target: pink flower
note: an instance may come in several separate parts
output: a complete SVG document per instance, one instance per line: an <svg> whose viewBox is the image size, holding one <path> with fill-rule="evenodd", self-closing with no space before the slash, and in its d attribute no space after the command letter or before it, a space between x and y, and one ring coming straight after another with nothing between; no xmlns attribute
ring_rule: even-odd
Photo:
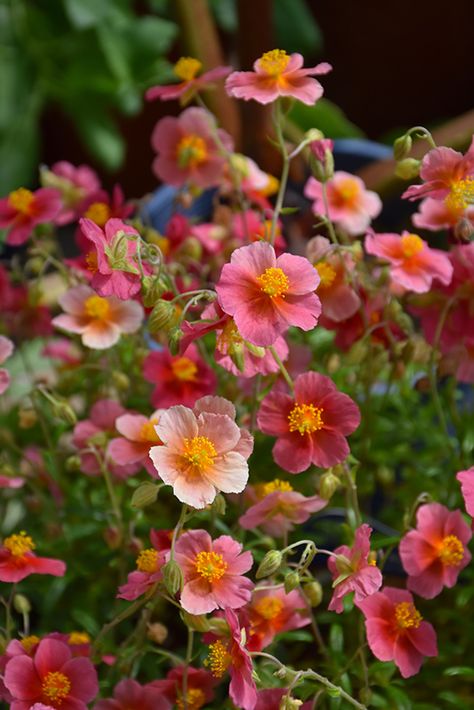
<svg viewBox="0 0 474 710"><path fill-rule="evenodd" d="M161 569L167 560L170 547L170 539L167 533L163 531L157 532L153 530L150 533L150 539L153 547L141 550L136 560L136 570L128 574L127 582L119 587L117 597L129 601L133 601L143 595L162 579L162 573Z"/></svg>
<svg viewBox="0 0 474 710"><path fill-rule="evenodd" d="M447 254L437 249L430 248L427 243L417 235L404 231L401 236L389 233L383 234L368 233L365 240L365 249L367 253L377 256L391 264L390 275L393 283L401 286L409 291L424 293L430 291L434 278L445 285L449 285L453 272L452 265Z"/></svg>
<svg viewBox="0 0 474 710"><path fill-rule="evenodd" d="M328 609L339 613L343 612L343 597L352 592L355 592L355 602L359 602L378 591L383 583L382 572L375 565L375 561L369 560L370 550L370 537L372 530L367 524L362 524L355 532L354 544L351 549L345 545L339 547L334 550L335 557L328 557L328 567L333 577L333 594Z"/></svg>
<svg viewBox="0 0 474 710"><path fill-rule="evenodd" d="M179 98L182 105L186 105L193 97L197 93L202 89L207 88L216 80L226 77L232 72L232 67L224 66L219 66L198 76L202 68L202 63L197 59L190 57L181 57L173 68L174 73L181 81L177 84L154 86L147 90L145 97L148 101L159 99L163 101L176 99Z"/></svg>
<svg viewBox="0 0 474 710"><path fill-rule="evenodd" d="M12 246L18 246L26 242L35 227L42 223L53 221L60 211L62 205L60 192L51 188L41 188L34 192L22 187L9 194L6 198L0 199L0 227L8 229L6 243Z"/></svg>
<svg viewBox="0 0 474 710"><path fill-rule="evenodd" d="M276 49L265 53L253 64L254 72L234 72L226 79L226 90L230 96L247 100L253 99L262 104L271 103L281 96L294 98L308 105L312 105L323 95L323 89L319 81L310 77L327 74L333 68L327 63L322 63L310 68L303 68L304 59L301 54L295 53L288 55L285 50Z"/></svg>
<svg viewBox="0 0 474 710"><path fill-rule="evenodd" d="M100 181L95 171L86 165L75 166L66 161L59 161L50 168L41 169L41 182L44 187L55 188L61 195L63 207L61 211L55 220L56 224L63 225L76 220L82 213L82 206L85 199L90 195L100 190Z"/></svg>
<svg viewBox="0 0 474 710"><path fill-rule="evenodd" d="M354 289L348 282L348 274L354 275L355 263L351 256L346 252L341 252L324 237L316 236L309 241L307 247L307 258L313 264L319 275L320 281L317 292L321 302L323 317L338 322L351 317L357 312L362 302Z"/></svg>
<svg viewBox="0 0 474 710"><path fill-rule="evenodd" d="M67 338L60 337L53 340L49 340L41 352L42 356L60 361L65 367L74 367L81 362L81 352L79 348Z"/></svg>
<svg viewBox="0 0 474 710"><path fill-rule="evenodd" d="M242 545L225 534L213 540L205 530L191 530L180 537L175 546L175 558L182 570L184 577L184 584L181 594L180 603L184 610L194 615L205 614L217 609L240 608L250 600L253 582L242 575L252 567L253 559L250 552L242 552Z"/></svg>
<svg viewBox="0 0 474 710"><path fill-rule="evenodd" d="M189 666L187 668L187 684L186 701L188 705L188 710L198 710L209 703L214 697L213 687L216 685L216 679L207 671ZM174 707L180 708L184 707L183 688L184 666L177 666L167 673L167 677L164 679L153 681L147 687L158 689L170 703L174 709Z"/></svg>
<svg viewBox="0 0 474 710"><path fill-rule="evenodd" d="M247 489L254 503L239 519L239 524L245 529L253 529L259 526L267 534L278 538L293 530L296 524L305 523L313 513L319 511L327 505L327 501L316 495L307 497L294 490L288 482L276 479L270 482L256 485Z"/></svg>
<svg viewBox="0 0 474 710"><path fill-rule="evenodd" d="M350 235L358 235L366 231L372 219L378 216L382 208L382 203L379 197L375 192L367 190L364 183L359 177L343 171L336 171L333 177L325 183L327 192L328 210L328 217L337 225L343 229ZM313 177L310 177L304 189L305 196L314 201L312 207L314 214L326 215L326 211L323 198L323 185Z"/></svg>
<svg viewBox="0 0 474 710"><path fill-rule="evenodd" d="M425 656L433 657L438 655L436 635L432 625L425 621L414 605L412 595L407 591L390 587L385 588L356 603L364 614L368 645L375 657L382 661L393 661L399 669L402 677L406 678L418 673Z"/></svg>
<svg viewBox="0 0 474 710"><path fill-rule="evenodd" d="M349 447L345 437L350 434L360 425L360 410L351 398L337 390L333 382L327 377L315 372L307 372L297 377L294 384L294 396L290 396L281 388L274 387L273 391L263 399L257 418L258 426L263 433L279 437L273 449L273 457L276 463L285 470L294 473L302 472L312 464L322 468L328 468L342 462L349 455Z"/></svg>
<svg viewBox="0 0 474 710"><path fill-rule="evenodd" d="M237 615L232 609L226 609L224 614L230 630L230 639L226 642L219 639L209 645L209 654L206 664L215 678L221 678L228 669L231 679L229 690L229 695L235 705L244 710L254 710L257 700L256 686L252 676L253 667L251 658L245 647L245 643L242 638L242 634Z"/></svg>
<svg viewBox="0 0 474 710"><path fill-rule="evenodd" d="M248 631L247 648L252 651L259 651L271 644L277 634L304 627L311 623L311 618L308 610L308 606L299 590L293 590L287 594L282 587L277 589L267 590L261 590L257 587L254 591L250 603L240 613L245 620Z"/></svg>
<svg viewBox="0 0 474 710"><path fill-rule="evenodd" d="M60 577L64 576L66 569L65 563L61 560L36 556L32 551L36 546L32 538L23 531L18 534L14 534L4 539L0 549L0 581L4 582L15 583L20 581L32 574L47 574Z"/></svg>
<svg viewBox="0 0 474 710"><path fill-rule="evenodd" d="M150 449L150 457L161 479L167 484L172 485L175 496L182 502L197 508L202 508L211 503L219 491L226 493L239 493L244 489L248 479L248 467L247 460L253 449L253 439L248 432L240 430L235 423L235 409L231 403L220 397L209 397L197 401L194 411L181 405L172 407L161 415L156 431L163 445Z"/></svg>
<svg viewBox="0 0 474 710"><path fill-rule="evenodd" d="M449 207L461 203L469 204L473 202L474 194L474 137L470 147L464 156L459 152L447 147L434 148L425 155L421 164L420 175L425 184L411 186L403 193L402 197L413 200L428 196L438 200L445 200Z"/></svg>
<svg viewBox="0 0 474 710"><path fill-rule="evenodd" d="M155 426L158 422L161 410L157 410L150 418L143 415L124 413L115 420L115 427L122 436L111 440L108 446L107 453L110 458L119 465L138 464L144 467L150 475L156 476L156 472L149 457L149 450L161 442L155 430Z"/></svg>
<svg viewBox="0 0 474 710"><path fill-rule="evenodd" d="M114 296L106 297L99 296L89 286L81 285L72 288L59 298L59 303L66 313L55 317L52 322L54 326L68 332L80 334L84 345L93 349L108 349L117 343L122 333L133 333L137 331L143 320L144 314L142 306L134 301L122 301Z"/></svg>
<svg viewBox="0 0 474 710"><path fill-rule="evenodd" d="M267 209L262 212L251 209L247 210L234 214L232 220L232 232L239 242L238 246L261 241L268 242L271 234L272 218L272 209ZM282 233L282 222L278 219L276 227L276 233L274 246L276 255L280 255L286 249L286 243Z"/></svg>
<svg viewBox="0 0 474 710"><path fill-rule="evenodd" d="M464 499L466 510L469 515L474 518L474 466L466 470L458 472L455 476L461 485L462 494Z"/></svg>
<svg viewBox="0 0 474 710"><path fill-rule="evenodd" d="M81 216L90 220L100 228L104 228L108 220L112 218L123 220L130 216L135 210L134 204L126 201L123 191L119 184L115 184L111 196L106 190L100 190L87 196L82 205ZM84 240L80 232L76 234L76 241L81 249L84 245Z"/></svg>
<svg viewBox="0 0 474 710"><path fill-rule="evenodd" d="M280 710L282 699L288 695L288 689L284 688L272 688L268 689L257 690L257 703L255 706L254 710ZM309 700L298 706L299 710L312 710L313 704L312 700Z"/></svg>
<svg viewBox="0 0 474 710"><path fill-rule="evenodd" d="M203 188L217 185L222 177L226 158L216 140L216 136L228 152L233 150L232 138L222 129L218 129L213 116L202 108L192 107L187 109L177 118L168 116L160 120L156 125L152 135L152 146L158 154L153 163L153 171L158 178L169 184L179 187L187 183Z"/></svg>
<svg viewBox="0 0 474 710"><path fill-rule="evenodd" d="M149 685L140 685L136 680L130 679L123 679L117 685L114 690L113 699L103 699L94 704L94 710L128 710L132 709L141 710L171 710L171 703L161 694L160 690Z"/></svg>
<svg viewBox="0 0 474 710"><path fill-rule="evenodd" d="M314 292L319 283L319 276L307 259L286 253L276 258L274 247L265 242L259 242L234 250L230 263L224 265L216 289L221 307L227 313L232 316L240 334L244 339L258 346L270 346L291 326L297 326L306 331L311 330L316 326L321 310L321 304Z"/></svg>
<svg viewBox="0 0 474 710"><path fill-rule="evenodd" d="M0 475L0 488L5 488L16 489L21 488L25 484L25 480L20 477L15 477Z"/></svg>
<svg viewBox="0 0 474 710"><path fill-rule="evenodd" d="M0 365L4 363L12 354L14 349L14 345L12 341L8 338L4 336L0 335ZM0 396L8 389L10 382L10 375L8 371L4 368L0 368Z"/></svg>
<svg viewBox="0 0 474 710"><path fill-rule="evenodd" d="M465 523L459 510L451 511L439 503L430 503L419 507L417 513L417 527L406 534L400 542L399 551L403 566L408 575L407 588L424 598L431 599L440 593L444 586L450 588L455 585L459 574L472 558L466 546L472 536L469 526Z"/></svg>
<svg viewBox="0 0 474 710"><path fill-rule="evenodd" d="M88 658L74 658L68 645L58 640L44 639L40 643L33 659L25 655L17 655L8 662L5 672L5 684L14 699L10 710L28 710L37 702L63 710L87 710L87 704L98 694L97 672Z"/></svg>
<svg viewBox="0 0 474 710"><path fill-rule="evenodd" d="M464 201L455 202L447 198L444 202L428 197L423 199L419 206L419 211L413 215L412 219L413 223L417 228L435 231L452 228L464 217L471 220L474 224L474 206L470 205L466 207Z"/></svg>
<svg viewBox="0 0 474 710"><path fill-rule="evenodd" d="M143 363L143 375L146 380L156 385L151 397L152 406L164 408L179 404L192 407L198 398L214 392L216 385L216 377L213 371L201 357L196 346L191 343L181 355L172 356L167 349L151 352L145 359Z"/></svg>

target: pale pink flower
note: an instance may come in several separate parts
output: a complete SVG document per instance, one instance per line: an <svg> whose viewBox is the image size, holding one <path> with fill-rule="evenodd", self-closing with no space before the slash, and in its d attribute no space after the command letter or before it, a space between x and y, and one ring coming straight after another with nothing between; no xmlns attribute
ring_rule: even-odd
<svg viewBox="0 0 474 710"><path fill-rule="evenodd" d="M0 335L0 366L12 355L14 349L14 345L12 341L8 338L4 336ZM10 382L10 375L8 371L4 368L0 368L0 396L8 389Z"/></svg>
<svg viewBox="0 0 474 710"><path fill-rule="evenodd" d="M109 443L106 454L118 465L138 464L144 467L150 475L156 476L156 471L149 457L150 448L160 443L155 427L159 420L161 410L157 410L149 418L141 414L124 413L115 420L115 429L123 436L112 439Z"/></svg>
<svg viewBox="0 0 474 710"><path fill-rule="evenodd" d="M212 69L199 75L199 73L202 69L202 64L199 60L192 57L181 57L173 68L174 73L181 81L176 84L162 85L154 86L147 90L145 96L146 100L151 101L157 99L164 101L176 99L180 99L181 105L186 105L193 97L197 93L203 89L208 89L214 81L228 76L232 72L232 67L228 66L219 66Z"/></svg>
<svg viewBox="0 0 474 710"><path fill-rule="evenodd" d="M158 688L155 688L150 685L141 685L135 679L127 678L120 681L114 689L113 698L102 699L95 703L93 710L171 710L171 703L162 694Z"/></svg>
<svg viewBox="0 0 474 710"><path fill-rule="evenodd" d="M382 661L393 661L399 669L402 677L407 678L418 673L425 656L433 657L438 655L436 634L431 624L425 621L413 604L413 598L409 591L390 587L387 587L356 603L364 614L368 645L375 657Z"/></svg>
<svg viewBox="0 0 474 710"><path fill-rule="evenodd" d="M216 289L220 305L225 312L232 316L240 334L244 339L258 346L270 346L291 326L296 326L306 331L311 330L316 326L321 310L321 304L314 292L319 283L319 275L306 258L285 253L277 258L274 249L268 242L258 242L242 247L233 252L230 263L224 265Z"/></svg>
<svg viewBox="0 0 474 710"><path fill-rule="evenodd" d="M448 255L440 250L430 248L427 243L417 235L404 231L401 236L391 233L377 234L372 232L367 235L365 241L365 249L368 254L377 256L390 263L390 276L393 283L416 293L427 293L431 288L434 279L445 285L449 285L452 278L453 268Z"/></svg>
<svg viewBox="0 0 474 710"><path fill-rule="evenodd" d="M0 199L0 228L7 228L6 244L13 246L18 246L26 242L36 226L40 224L53 221L59 213L62 207L61 194L54 188L41 188L34 192L22 187L10 193L7 197Z"/></svg>
<svg viewBox="0 0 474 710"><path fill-rule="evenodd" d="M158 178L171 185L179 187L187 183L203 188L218 185L223 173L226 158L216 140L216 136L227 151L233 151L233 142L228 133L222 129L218 129L213 116L204 109L196 107L187 108L178 118L168 116L160 120L156 125L152 135L152 146L158 154L153 163L153 171Z"/></svg>
<svg viewBox="0 0 474 710"><path fill-rule="evenodd" d="M251 600L247 606L241 610L241 616L245 621L245 626L248 630L247 646L250 651L260 651L271 644L277 634L304 627L311 623L311 617L308 610L308 606L299 590L293 590L287 594L282 587L270 590L261 590L257 587L253 592Z"/></svg>
<svg viewBox="0 0 474 710"><path fill-rule="evenodd" d="M466 470L458 472L455 476L461 485L461 489L467 513L474 519L474 466Z"/></svg>
<svg viewBox="0 0 474 710"><path fill-rule="evenodd" d="M80 334L84 345L93 349L108 349L117 343L122 333L133 333L137 331L143 321L144 313L142 306L135 301L122 301L114 296L108 297L98 296L93 289L85 285L80 285L72 288L59 298L59 303L66 313L55 317L52 322L54 326L68 332Z"/></svg>
<svg viewBox="0 0 474 710"><path fill-rule="evenodd" d="M63 225L73 221L81 215L84 202L90 195L100 191L100 181L95 171L87 165L75 166L67 161L58 161L49 168L42 168L40 172L41 183L44 187L55 188L61 195L63 208L55 220L56 225Z"/></svg>
<svg viewBox="0 0 474 710"><path fill-rule="evenodd" d="M308 105L313 105L323 94L323 89L320 83L313 76L324 75L331 71L331 65L325 62L309 68L303 68L303 55L296 53L289 55L284 50L276 49L263 54L253 65L254 72L234 72L226 79L226 90L230 96L247 100L253 99L262 104L267 104L273 102L279 97L289 97L294 98Z"/></svg>
<svg viewBox="0 0 474 710"><path fill-rule="evenodd" d="M426 153L421 163L420 176L423 181L423 185L412 185L403 193L402 197L413 200L428 196L438 200L447 200L448 206L463 202L467 204L472 203L474 196L474 136L471 144L465 155L450 148L444 147L435 148Z"/></svg>
<svg viewBox="0 0 474 710"><path fill-rule="evenodd" d="M424 598L431 599L440 593L444 586L451 588L456 584L459 573L467 566L471 559L467 545L473 533L463 519L460 510L451 511L440 503L431 503L420 506L417 511L417 528L408 532L400 541L399 550L403 566L408 575L407 588Z"/></svg>
<svg viewBox="0 0 474 710"><path fill-rule="evenodd" d="M366 189L364 182L359 177L343 171L336 171L333 177L325 183L327 192L328 210L327 216L323 198L323 184L311 176L306 184L304 191L305 196L313 201L312 209L315 214L326 216L350 235L355 236L365 232L370 224L371 220L380 214L382 207L382 203L379 196L374 192Z"/></svg>
<svg viewBox="0 0 474 710"><path fill-rule="evenodd" d="M39 557L33 551L36 546L32 538L23 531L18 534L14 534L4 539L0 546L0 582L15 583L20 581L32 574L46 574L60 577L64 576L66 569L66 564L62 561L58 559Z"/></svg>
<svg viewBox="0 0 474 710"><path fill-rule="evenodd" d="M361 524L355 532L354 543L351 548L345 545L337 547L334 551L335 556L328 557L328 566L333 578L333 594L328 609L339 613L343 612L343 597L352 592L355 592L355 601L359 602L379 590L383 582L382 573L376 566L375 560L370 560L370 537L372 530L367 524Z"/></svg>
<svg viewBox="0 0 474 710"><path fill-rule="evenodd" d="M81 351L70 339L60 337L48 341L41 352L42 356L56 360L63 364L64 367L73 367L77 365L81 362Z"/></svg>

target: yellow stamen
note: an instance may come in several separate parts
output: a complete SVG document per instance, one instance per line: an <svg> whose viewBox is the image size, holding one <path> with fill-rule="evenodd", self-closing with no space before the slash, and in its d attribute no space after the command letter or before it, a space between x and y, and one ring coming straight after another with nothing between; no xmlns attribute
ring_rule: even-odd
<svg viewBox="0 0 474 710"><path fill-rule="evenodd" d="M40 642L40 638L35 635L29 635L31 636L26 636L21 639L20 642L26 653L30 654L34 647Z"/></svg>
<svg viewBox="0 0 474 710"><path fill-rule="evenodd" d="M179 380L187 382L191 382L196 380L196 375L198 371L198 368L195 362L186 357L178 357L171 362L171 368L174 376Z"/></svg>
<svg viewBox="0 0 474 710"><path fill-rule="evenodd" d="M289 430L291 432L299 431L302 436L307 433L312 433L323 428L324 424L322 417L323 409L316 407L312 404L296 404L288 416Z"/></svg>
<svg viewBox="0 0 474 710"><path fill-rule="evenodd" d="M109 205L103 202L94 202L89 206L84 215L87 218L91 220L100 227L104 227L106 223L109 219L111 215L111 211Z"/></svg>
<svg viewBox="0 0 474 710"><path fill-rule="evenodd" d="M460 212L466 209L470 206L474 204L474 178L468 177L468 178L454 182L451 186L451 191L445 199L445 203L449 210L456 212Z"/></svg>
<svg viewBox="0 0 474 710"><path fill-rule="evenodd" d="M26 215L30 214L32 205L33 205L35 198L33 193L29 190L22 187L10 193L8 197L8 202L11 207L21 213Z"/></svg>
<svg viewBox="0 0 474 710"><path fill-rule="evenodd" d="M158 551L152 548L141 550L136 560L136 566L139 571L151 574L157 572Z"/></svg>
<svg viewBox="0 0 474 710"><path fill-rule="evenodd" d="M265 496L275 492L282 492L293 491L293 488L289 482L281 480L277 478L270 482L261 485L262 495Z"/></svg>
<svg viewBox="0 0 474 710"><path fill-rule="evenodd" d="M267 620L272 620L276 618L281 612L284 607L284 603L277 597L273 597L269 595L261 598L254 606L255 611L262 617Z"/></svg>
<svg viewBox="0 0 474 710"><path fill-rule="evenodd" d="M42 683L42 695L44 696L50 701L54 702L56 707L61 705L64 699L68 696L71 689L71 683L68 677L63 673L55 671L56 672L48 672L44 677Z"/></svg>
<svg viewBox="0 0 474 710"><path fill-rule="evenodd" d="M173 70L176 76L184 81L188 82L194 79L202 67L202 63L197 59L190 57L181 57L175 65L174 64Z"/></svg>
<svg viewBox="0 0 474 710"><path fill-rule="evenodd" d="M210 552L202 551L197 554L195 561L196 572L204 579L212 583L217 581L223 577L227 569L228 565L223 558L223 556L212 551Z"/></svg>
<svg viewBox="0 0 474 710"><path fill-rule="evenodd" d="M140 431L139 436L140 441L147 442L161 442L156 432L155 427L158 422L158 419L152 419L143 424Z"/></svg>
<svg viewBox="0 0 474 710"><path fill-rule="evenodd" d="M261 69L270 76L275 77L279 77L286 69L290 60L289 56L285 50L278 49L274 49L263 54L258 61L259 67Z"/></svg>
<svg viewBox="0 0 474 710"><path fill-rule="evenodd" d="M200 710L206 702L205 693L199 688L190 688L186 694L186 704L187 710ZM176 706L177 710L184 710L185 704L182 697L176 699Z"/></svg>
<svg viewBox="0 0 474 710"><path fill-rule="evenodd" d="M177 146L176 151L178 162L181 168L194 168L206 161L208 156L208 152L206 143L204 139L197 135L190 134L182 137Z"/></svg>
<svg viewBox="0 0 474 710"><path fill-rule="evenodd" d="M5 548L9 550L14 557L22 557L27 553L32 551L36 546L31 536L27 535L25 531L21 531L19 534L15 534L8 537L4 540L3 545Z"/></svg>
<svg viewBox="0 0 474 710"><path fill-rule="evenodd" d="M90 643L91 639L88 633L82 632L70 632L68 639L68 644L73 645L78 645Z"/></svg>
<svg viewBox="0 0 474 710"><path fill-rule="evenodd" d="M423 618L412 602L402 602L397 604L395 608L395 616L397 624L401 629L413 628L418 629Z"/></svg>
<svg viewBox="0 0 474 710"><path fill-rule="evenodd" d="M332 201L339 207L346 207L350 208L355 206L360 193L360 186L357 181L351 178L347 178L333 185Z"/></svg>
<svg viewBox="0 0 474 710"><path fill-rule="evenodd" d="M320 277L320 283L317 289L321 290L329 288L333 283L337 275L336 271L331 265L326 262L319 262L314 265Z"/></svg>
<svg viewBox="0 0 474 710"><path fill-rule="evenodd" d="M87 270L93 273L96 273L98 269L98 261L97 254L95 251L91 251L86 254L85 259Z"/></svg>
<svg viewBox="0 0 474 710"><path fill-rule="evenodd" d="M214 445L209 438L202 436L197 436L190 439L184 439L183 457L194 467L200 471L204 471L211 467L217 454L217 451Z"/></svg>
<svg viewBox="0 0 474 710"><path fill-rule="evenodd" d="M464 555L464 547L460 539L454 535L449 535L444 537L438 550L438 556L443 564L447 566L457 566L462 562Z"/></svg>
<svg viewBox="0 0 474 710"><path fill-rule="evenodd" d="M287 276L281 268L275 267L270 267L265 270L265 272L256 278L258 284L263 292L273 299L279 297L284 298L289 289L290 284Z"/></svg>
<svg viewBox="0 0 474 710"><path fill-rule="evenodd" d="M424 242L418 235L414 234L406 234L401 237L401 243L403 256L408 259L419 253L424 247Z"/></svg>
<svg viewBox="0 0 474 710"><path fill-rule="evenodd" d="M204 664L208 666L213 676L220 679L225 673L231 662L231 658L225 645L219 640L209 645L209 654Z"/></svg>
<svg viewBox="0 0 474 710"><path fill-rule="evenodd" d="M88 297L84 303L84 310L86 315L93 319L103 321L107 320L110 314L110 305L108 299L95 295Z"/></svg>

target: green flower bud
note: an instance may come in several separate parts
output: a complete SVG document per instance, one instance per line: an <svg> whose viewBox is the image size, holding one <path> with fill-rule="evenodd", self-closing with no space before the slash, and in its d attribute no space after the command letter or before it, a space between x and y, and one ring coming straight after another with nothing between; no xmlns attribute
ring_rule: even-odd
<svg viewBox="0 0 474 710"><path fill-rule="evenodd" d="M152 504L156 501L160 487L160 485L150 482L144 482L136 488L132 496L131 503L132 507L142 509Z"/></svg>
<svg viewBox="0 0 474 710"><path fill-rule="evenodd" d="M119 371L113 371L111 376L114 384L119 390L125 390L129 389L130 385L130 380L128 376L124 373Z"/></svg>
<svg viewBox="0 0 474 710"><path fill-rule="evenodd" d="M17 612L23 615L28 615L31 611L31 604L27 597L21 594L17 594L14 596L13 603L14 607Z"/></svg>
<svg viewBox="0 0 474 710"><path fill-rule="evenodd" d="M303 702L302 700L291 697L292 696L284 695L280 701L279 710L298 710L302 706Z"/></svg>
<svg viewBox="0 0 474 710"><path fill-rule="evenodd" d="M395 171L396 176L402 179L407 180L413 179L418 177L421 161L414 158L407 158L397 163Z"/></svg>
<svg viewBox="0 0 474 710"><path fill-rule="evenodd" d="M158 278L155 276L145 276L142 280L142 297L144 306L148 308L154 306L161 297L167 290L166 285L162 278Z"/></svg>
<svg viewBox="0 0 474 710"><path fill-rule="evenodd" d="M179 351L179 344L183 334L180 327L174 327L168 334L168 346L171 354L174 356L178 355Z"/></svg>
<svg viewBox="0 0 474 710"><path fill-rule="evenodd" d="M181 613L182 620L189 629L202 633L205 633L211 630L211 620L206 617L206 615L193 615L183 610Z"/></svg>
<svg viewBox="0 0 474 710"><path fill-rule="evenodd" d="M225 515L226 509L226 501L223 495L219 493L216 496L213 502L211 507L212 513L214 513L221 516Z"/></svg>
<svg viewBox="0 0 474 710"><path fill-rule="evenodd" d="M154 307L148 319L148 330L152 335L161 331L168 332L172 326L176 325L177 319L177 312L174 304L168 301L163 300L159 300Z"/></svg>
<svg viewBox="0 0 474 710"><path fill-rule="evenodd" d="M256 578L261 579L272 575L276 573L279 569L281 565L283 557L281 552L277 550L271 550L266 553L256 572Z"/></svg>
<svg viewBox="0 0 474 710"><path fill-rule="evenodd" d="M287 573L284 579L284 589L287 595L288 594L295 589L299 587L300 583L300 577L298 571L292 571Z"/></svg>
<svg viewBox="0 0 474 710"><path fill-rule="evenodd" d="M396 161L400 161L408 157L411 151L413 141L410 135L406 134L396 139L393 145L393 153Z"/></svg>
<svg viewBox="0 0 474 710"><path fill-rule="evenodd" d="M173 560L169 560L162 568L163 580L167 591L173 596L182 589L183 583L183 573L177 562Z"/></svg>
<svg viewBox="0 0 474 710"><path fill-rule="evenodd" d="M340 485L341 484L340 480L331 470L321 476L319 487L319 493L321 497L329 501Z"/></svg>
<svg viewBox="0 0 474 710"><path fill-rule="evenodd" d="M312 607L316 607L319 606L323 598L323 590L321 584L315 580L304 584L302 588L305 596Z"/></svg>

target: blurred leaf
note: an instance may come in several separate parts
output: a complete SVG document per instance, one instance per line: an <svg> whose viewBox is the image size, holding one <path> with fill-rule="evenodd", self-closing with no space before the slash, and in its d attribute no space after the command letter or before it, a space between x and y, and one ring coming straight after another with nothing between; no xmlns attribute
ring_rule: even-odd
<svg viewBox="0 0 474 710"><path fill-rule="evenodd" d="M210 7L215 16L218 25L225 31L230 33L232 32L236 32L238 28L238 21L236 5L236 0L210 0Z"/></svg>
<svg viewBox="0 0 474 710"><path fill-rule="evenodd" d="M304 55L314 56L321 53L323 44L322 34L318 25L304 0L275 0L273 19L275 27L276 45L289 52L298 52Z"/></svg>
<svg viewBox="0 0 474 710"><path fill-rule="evenodd" d="M120 18L126 18L120 7L120 0L63 0L64 4L65 10L72 24L78 29L84 29L93 27L103 22L106 18L110 19L111 17Z"/></svg>
<svg viewBox="0 0 474 710"><path fill-rule="evenodd" d="M342 627L338 624L333 624L330 629L329 640L329 645L332 651L338 654L342 652L344 647L344 638L343 631Z"/></svg>
<svg viewBox="0 0 474 710"><path fill-rule="evenodd" d="M471 679L474 679L474 669L470 667L461 666L459 667L454 667L448 668L444 670L444 675L449 676L460 676Z"/></svg>
<svg viewBox="0 0 474 710"><path fill-rule="evenodd" d="M397 708L397 710L412 710L412 704L410 700L406 694L400 689L392 685L386 688L387 695L392 702L393 700L393 706Z"/></svg>
<svg viewBox="0 0 474 710"><path fill-rule="evenodd" d="M86 113L83 111L82 113L78 112L75 117L78 129L84 141L92 154L102 161L107 168L111 170L116 170L122 165L125 154L125 145L124 140L118 129L109 117L102 113L100 114L95 111L90 111Z"/></svg>
<svg viewBox="0 0 474 710"><path fill-rule="evenodd" d="M327 99L322 98L313 106L308 106L296 101L290 112L289 117L301 130L306 131L312 128L318 128L327 136L332 138L355 137L363 137L363 132L354 124L350 122L340 108Z"/></svg>
<svg viewBox="0 0 474 710"><path fill-rule="evenodd" d="M174 23L168 20L151 16L138 17L128 29L128 31L133 39L133 44L140 48L141 51L145 51L155 55L163 55L170 49L171 45L178 33L178 26Z"/></svg>

